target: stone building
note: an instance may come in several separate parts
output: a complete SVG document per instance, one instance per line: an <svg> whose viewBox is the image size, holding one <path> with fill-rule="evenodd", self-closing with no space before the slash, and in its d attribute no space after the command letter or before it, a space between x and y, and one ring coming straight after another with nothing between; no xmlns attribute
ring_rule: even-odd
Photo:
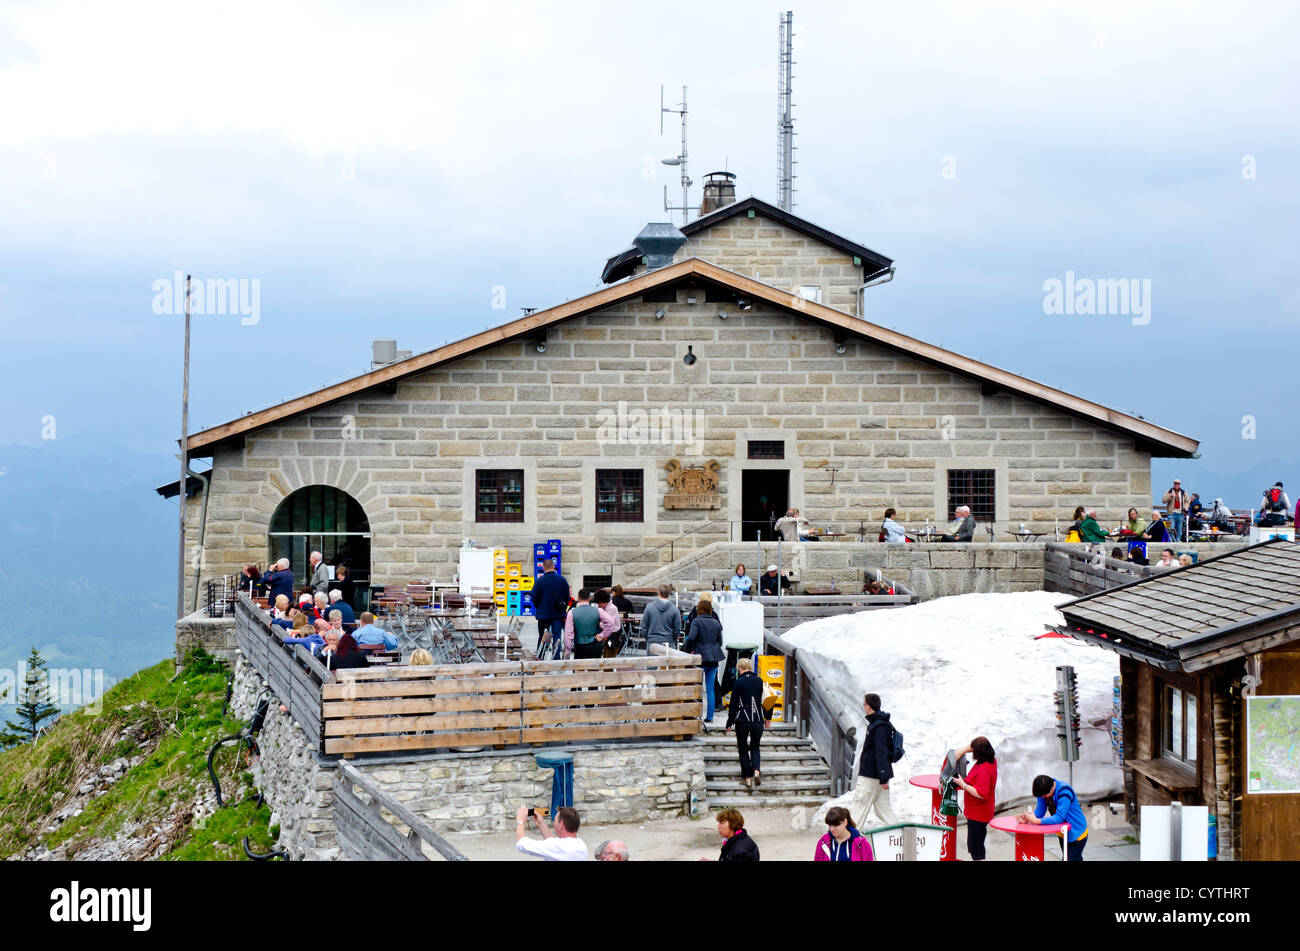
<svg viewBox="0 0 1300 951"><path fill-rule="evenodd" d="M699 217L663 247L639 247L610 258L603 273L610 285L585 296L190 436L190 455L213 460L205 520L200 481L188 479L187 549L201 548L201 581L288 554L301 580L307 551L319 547L331 561L347 560L357 582L450 581L464 537L510 547L512 560L530 561L533 541L563 539L565 573L574 583L636 580L695 547L771 535L772 520L793 504L817 527L874 539L886 506L909 528L949 521L955 505L966 503L1006 541L1005 530L1022 522L1048 532L1078 504L1094 505L1104 521L1150 504L1150 458L1192 456L1198 443L1189 437L871 323L859 317L862 285L892 277L891 260L754 198Z"/></svg>

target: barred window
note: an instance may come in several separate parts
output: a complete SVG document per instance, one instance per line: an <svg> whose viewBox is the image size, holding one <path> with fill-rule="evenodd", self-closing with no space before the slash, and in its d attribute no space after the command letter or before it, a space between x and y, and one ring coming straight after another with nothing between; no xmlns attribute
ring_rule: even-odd
<svg viewBox="0 0 1300 951"><path fill-rule="evenodd" d="M600 522L642 522L644 518L643 470L637 469L623 470L601 469L596 471L596 498L595 521Z"/></svg>
<svg viewBox="0 0 1300 951"><path fill-rule="evenodd" d="M524 503L523 498L524 470L477 470L476 475L476 522L524 522Z"/></svg>
<svg viewBox="0 0 1300 951"><path fill-rule="evenodd" d="M783 440L747 440L748 459L757 460L783 460L785 456L785 444Z"/></svg>
<svg viewBox="0 0 1300 951"><path fill-rule="evenodd" d="M987 524L995 521L996 505L996 471L983 469L959 470L948 470L948 507L944 517L951 517L956 507L963 504L970 506L972 515L978 523Z"/></svg>

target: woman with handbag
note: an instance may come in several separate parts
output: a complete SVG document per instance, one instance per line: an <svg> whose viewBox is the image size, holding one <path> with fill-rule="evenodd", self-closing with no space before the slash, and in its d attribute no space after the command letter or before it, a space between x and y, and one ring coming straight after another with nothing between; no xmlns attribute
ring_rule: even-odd
<svg viewBox="0 0 1300 951"><path fill-rule="evenodd" d="M737 662L737 678L732 686L728 717L725 729L730 730L734 723L736 731L742 783L751 793L756 786L761 786L760 755L759 747L766 723L763 702L763 683L754 672L752 658L742 657Z"/></svg>

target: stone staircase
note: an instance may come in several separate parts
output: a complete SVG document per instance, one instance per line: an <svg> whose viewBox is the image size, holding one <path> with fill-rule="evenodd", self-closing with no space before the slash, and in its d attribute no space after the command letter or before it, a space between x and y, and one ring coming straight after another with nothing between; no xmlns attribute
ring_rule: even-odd
<svg viewBox="0 0 1300 951"><path fill-rule="evenodd" d="M814 748L810 739L798 737L792 725L776 723L764 733L760 748L762 785L750 792L741 783L737 747L734 731L728 734L721 731L726 719L718 717L710 731L699 739L706 745L704 754L708 803L711 810L732 806L773 807L818 806L830 798L831 771L829 766Z"/></svg>

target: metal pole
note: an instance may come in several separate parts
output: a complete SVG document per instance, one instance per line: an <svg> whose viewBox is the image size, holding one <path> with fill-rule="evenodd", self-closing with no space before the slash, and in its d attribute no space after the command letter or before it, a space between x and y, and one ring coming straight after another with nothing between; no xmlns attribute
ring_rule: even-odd
<svg viewBox="0 0 1300 951"><path fill-rule="evenodd" d="M783 536L778 536L777 543L777 560L776 562L778 570L777 589L777 630L778 636L783 636L782 617L783 574L782 553L782 548Z"/></svg>
<svg viewBox="0 0 1300 951"><path fill-rule="evenodd" d="M180 442L180 474L178 498L179 517L178 526L179 539L178 550L178 580L177 605L178 619L184 616L185 550L185 529L187 509L187 493L188 449L187 442L190 338L190 294L191 276L187 273L185 292L183 371L181 435Z"/></svg>

